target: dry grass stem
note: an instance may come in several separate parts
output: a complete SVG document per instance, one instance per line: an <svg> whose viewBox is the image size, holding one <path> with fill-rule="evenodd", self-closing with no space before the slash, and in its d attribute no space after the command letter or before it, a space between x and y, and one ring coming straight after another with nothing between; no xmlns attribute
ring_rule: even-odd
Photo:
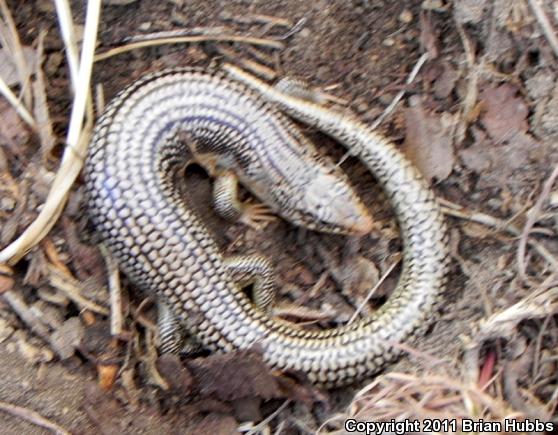
<svg viewBox="0 0 558 435"><path fill-rule="evenodd" d="M394 110L397 105L402 99L406 92L406 86L402 89L401 89L383 112L371 125L372 130L376 129L389 115ZM428 59L428 53L424 53L417 61L411 72L407 78L405 83L408 87L415 79L422 67Z"/></svg>
<svg viewBox="0 0 558 435"><path fill-rule="evenodd" d="M474 50L468 37L463 27L456 18L454 21L460 37L466 56L468 72L466 79L467 83L465 95L460 104L461 106L459 120L455 129L454 140L454 145L460 145L465 137L468 126L472 119L471 115L475 108L478 97L478 89L479 73L483 68L483 64L484 60L481 59L481 65L477 66Z"/></svg>
<svg viewBox="0 0 558 435"><path fill-rule="evenodd" d="M494 314L487 319L481 320L478 325L478 329L467 347L476 347L481 345L484 341L500 338L504 338L511 339L515 333L517 324L526 319L541 318L558 313L558 287L545 288L544 287L532 293L506 309Z"/></svg>
<svg viewBox="0 0 558 435"><path fill-rule="evenodd" d="M269 39L261 38L257 38L239 35L205 35L201 36L186 36L166 38L136 42L120 46L95 56L95 62L107 59L113 56L121 54L130 51L143 48L162 45L175 44L196 43L213 41L214 42L236 42L260 46L265 46L270 48L281 49L285 46L283 43Z"/></svg>
<svg viewBox="0 0 558 435"><path fill-rule="evenodd" d="M364 307L368 302L372 296L390 274L397 265L401 260L400 258L396 261L389 267L378 281L368 293L364 299L360 304L353 314L348 322L349 325L354 322Z"/></svg>
<svg viewBox="0 0 558 435"><path fill-rule="evenodd" d="M544 184L541 193L535 204L527 215L527 220L519 240L517 251L517 259L519 275L525 281L527 281L526 270L526 262L525 260L527 243L531 230L539 218L544 204L550 194L553 185L558 175L558 165L556 165L548 180Z"/></svg>
<svg viewBox="0 0 558 435"><path fill-rule="evenodd" d="M343 427L343 422L350 417L360 421L388 421L393 418L399 421L403 419L418 420L431 419L435 418L440 419L457 420L458 424L464 418L484 419L494 421L501 421L505 418L520 417L521 414L513 411L501 400L490 396L475 385L468 385L446 375L429 374L421 376L395 372L379 376L371 383L357 393L354 400L345 413L336 415L324 423L317 433L324 434L345 433L336 431ZM328 425L333 430L325 430Z"/></svg>
<svg viewBox="0 0 558 435"><path fill-rule="evenodd" d="M558 39L555 34L554 30L547 16L542 7L540 0L528 0L531 8L536 18L539 23L546 38L554 51L555 54L558 58Z"/></svg>
<svg viewBox="0 0 558 435"><path fill-rule="evenodd" d="M86 19L80 65L76 87L77 91L73 101L69 127L66 141L67 145L59 168L45 203L39 215L27 229L13 242L0 252L0 263L15 264L48 233L57 220L65 204L69 192L82 167L83 157L86 153L92 122L92 116L88 117L87 124L83 126L85 113L87 109L91 110L90 95L90 80L100 12L101 0L90 0L87 5Z"/></svg>
<svg viewBox="0 0 558 435"><path fill-rule="evenodd" d="M290 404L292 400L287 399L272 413L267 417L255 426L248 431L247 431L246 435L255 435L261 432L264 428L266 426Z"/></svg>
<svg viewBox="0 0 558 435"><path fill-rule="evenodd" d="M68 0L54 0L58 17L58 21L60 28L62 38L64 43L66 55L70 72L72 87L75 93L78 81L79 59L77 45L71 10Z"/></svg>
<svg viewBox="0 0 558 435"><path fill-rule="evenodd" d="M36 123L33 117L27 109L19 99L15 95L7 85L4 80L0 76L0 92L6 99L15 109L20 116L32 129L36 129Z"/></svg>
<svg viewBox="0 0 558 435"><path fill-rule="evenodd" d="M248 59L242 57L242 55L237 51L228 47L218 46L217 49L227 60L235 62L242 68L251 72L258 76L262 77L266 80L270 81L276 79L277 73L273 69L261 64L261 63Z"/></svg>
<svg viewBox="0 0 558 435"><path fill-rule="evenodd" d="M19 82L21 89L23 103L26 108L30 108L32 104L31 85L31 69L26 60L14 20L8 7L5 0L0 0L0 9L3 19L0 28L0 42L3 48L9 52L16 66L16 71L19 77Z"/></svg>

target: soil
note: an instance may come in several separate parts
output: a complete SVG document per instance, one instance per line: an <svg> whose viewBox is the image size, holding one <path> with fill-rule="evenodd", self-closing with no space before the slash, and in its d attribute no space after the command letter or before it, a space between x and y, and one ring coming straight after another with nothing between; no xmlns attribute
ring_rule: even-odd
<svg viewBox="0 0 558 435"><path fill-rule="evenodd" d="M283 50L259 49L243 44L214 43L165 45L132 51L95 63L93 85L102 84L106 102L132 80L148 72L175 65L206 65L234 49L235 56L262 60L281 75L297 76L349 103L341 110L352 110L365 122L373 123L402 89L407 90L401 102L377 129L390 138L418 165L440 198L460 205L465 211L479 211L522 229L558 158L557 135L556 58L529 8L502 1L463 1L453 6L442 1L261 1L140 0L127 2L107 1L103 8L97 53L122 44L128 36L162 31L219 27L220 32L266 37L285 34L293 27ZM332 414L343 411L363 384L328 393L282 380L276 385L250 355L239 356L242 365L233 370L253 388L242 396L227 396L226 387L203 388L199 379L232 372L231 360L155 361L170 386L165 392L153 377L142 319L153 319L151 310L136 314L143 297L124 279L127 339L115 343L108 334L107 316L84 311L73 302L48 303L43 296L56 294L45 270L53 261L48 246L58 251L60 260L83 286L84 296L107 308L105 266L80 204L82 193L79 179L62 218L43 242L14 267L13 286L28 303L50 314L56 327L78 318L79 328L67 325L63 337L82 328L86 330L64 360L31 331L0 298L0 400L36 411L73 433L235 433L244 421L262 421L290 397L291 401L269 425L286 433L313 433ZM277 221L258 231L218 219L210 206L211 181L201 168L189 168L184 187L225 253L261 252L273 259L279 282L279 306L288 319L301 315L292 305L304 305L306 317L319 317L320 326L330 327L348 320L368 290L399 258L401 245L389 203L374 179L358 162L349 158L342 165L379 223L376 232L359 240L314 233ZM450 280L439 319L408 355L387 371L418 374L436 370L467 379L471 368L461 363L467 348L483 321L541 287L553 268L529 248L525 280L518 273L518 238L502 229L448 216L453 257ZM48 30L44 41L48 104L55 135L64 138L72 100L54 3L43 0L8 1L23 45L34 46L40 30ZM58 167L62 138L45 159L32 135L2 131L2 145L8 164L0 167L25 188L29 198L14 224L15 210L2 210L2 248L33 220L48 191L49 180ZM501 368L524 353L539 352L555 362L547 370L556 372L557 318L547 316L523 321L508 339L484 342L476 369L486 368L485 355L497 353L499 366L491 373L503 383ZM527 413L534 402L556 419L555 377L536 375L532 364L518 376L522 388L540 382L530 391L535 400L512 398L494 384L489 394L503 397L511 410ZM556 191L551 191L536 224L541 231L530 236L554 255L558 253L555 215ZM0 412L0 433L50 433L9 413ZM318 132L301 126L322 152L339 161L344 149ZM376 298L364 310L369 314L390 295L399 269L379 287ZM430 56L410 85L405 83L423 53ZM84 23L84 2L72 1L75 22ZM292 26L269 25L270 16L287 20ZM113 366L119 370L116 381L101 370ZM553 10L547 1L544 7L554 24ZM0 107L6 120L10 107ZM474 92L473 105L465 104Z"/></svg>

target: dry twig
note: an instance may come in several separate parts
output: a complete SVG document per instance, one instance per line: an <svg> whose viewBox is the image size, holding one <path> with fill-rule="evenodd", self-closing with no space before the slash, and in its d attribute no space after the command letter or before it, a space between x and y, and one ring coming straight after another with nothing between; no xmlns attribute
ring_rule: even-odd
<svg viewBox="0 0 558 435"><path fill-rule="evenodd" d="M119 270L118 265L113 257L103 245L101 245L101 251L105 260L107 271L110 300L110 329L111 335L117 337L122 334L123 326L123 320L121 290Z"/></svg>
<svg viewBox="0 0 558 435"><path fill-rule="evenodd" d="M43 322L27 304L19 292L14 290L9 290L0 295L4 300L17 315L27 326L34 333L48 343L50 342L50 332Z"/></svg>
<svg viewBox="0 0 558 435"><path fill-rule="evenodd" d="M526 264L525 260L526 248L527 243L531 230L538 219L542 210L544 202L546 201L550 194L550 192L555 181L558 176L558 165L556 165L548 180L544 184L541 193L534 206L533 206L528 214L526 223L520 237L517 252L518 271L521 278L525 281L527 280L526 271Z"/></svg>
<svg viewBox="0 0 558 435"><path fill-rule="evenodd" d="M6 402L0 401L0 410L21 418L30 422L36 425L44 428L50 430L57 435L71 435L70 432L65 429L52 421L44 417L35 411L22 407L11 404Z"/></svg>
<svg viewBox="0 0 558 435"><path fill-rule="evenodd" d="M110 310L89 300L81 295L81 289L78 281L72 277L62 272L52 265L49 265L49 284L62 292L81 309L86 309L102 315L108 315Z"/></svg>
<svg viewBox="0 0 558 435"><path fill-rule="evenodd" d="M440 199L441 207L444 214L451 216L476 222L493 228L498 231L505 231L514 236L519 237L521 234L521 230L510 222L509 220L505 221L481 212L467 210L463 207L450 201L444 199ZM558 259L540 243L532 239L528 239L527 242L537 253L549 263L554 273L558 273Z"/></svg>
<svg viewBox="0 0 558 435"><path fill-rule="evenodd" d="M57 140L52 128L52 124L48 108L46 89L46 80L43 72L42 65L44 46L44 39L46 35L46 31L41 31L38 38L37 49L37 59L35 67L35 80L32 84L33 95L34 99L34 112L36 123L37 131L40 137L41 149L44 160L49 157L52 150L56 144Z"/></svg>

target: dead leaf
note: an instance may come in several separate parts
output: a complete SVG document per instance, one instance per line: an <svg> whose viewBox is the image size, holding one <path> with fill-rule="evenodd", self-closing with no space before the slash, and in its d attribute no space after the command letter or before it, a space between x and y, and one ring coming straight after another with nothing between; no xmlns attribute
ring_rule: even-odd
<svg viewBox="0 0 558 435"><path fill-rule="evenodd" d="M258 397L251 396L243 398L234 401L232 405L234 409L234 414L237 420L241 422L250 421L261 421L263 417L262 416L261 406L262 404L262 399Z"/></svg>
<svg viewBox="0 0 558 435"><path fill-rule="evenodd" d="M471 131L476 141L469 147L460 151L459 156L465 167L481 175L477 186L479 189L499 185L510 185L510 178L514 171L527 167L533 157L541 148L540 144L533 139L529 134L521 132L517 133L508 143L498 144L494 144L485 132L473 126Z"/></svg>
<svg viewBox="0 0 558 435"><path fill-rule="evenodd" d="M257 396L267 399L284 397L277 381L263 361L261 355L255 352L243 351L212 355L206 358L198 358L185 362L196 380L201 393L205 397L213 395L220 400L230 401L247 396Z"/></svg>
<svg viewBox="0 0 558 435"><path fill-rule="evenodd" d="M447 178L452 171L455 160L452 138L456 122L455 117L448 113L436 114L423 108L420 98L410 98L410 107L405 110L406 133L404 147L404 151L407 156L419 169L424 176L430 181L434 179L441 181Z"/></svg>
<svg viewBox="0 0 558 435"><path fill-rule="evenodd" d="M68 319L58 328L52 333L50 342L57 354L62 359L68 359L73 355L76 348L79 347L85 333L85 329L79 317L72 317Z"/></svg>
<svg viewBox="0 0 558 435"><path fill-rule="evenodd" d="M211 414L206 416L203 420L193 427L189 433L196 434L209 434L236 435L240 433L237 429L238 428L238 424L234 418L230 416L218 414Z"/></svg>
<svg viewBox="0 0 558 435"><path fill-rule="evenodd" d="M518 89L513 85L509 83L505 83L499 86L486 89L480 94L483 101L485 110L480 120L490 137L499 143L509 141L519 134L526 133L529 127L527 121L528 109L522 97L518 96Z"/></svg>
<svg viewBox="0 0 558 435"><path fill-rule="evenodd" d="M186 395L191 393L193 382L193 377L187 368L182 364L178 355L170 354L163 354L157 359L156 364L157 369L161 375L165 379L172 390L180 394Z"/></svg>
<svg viewBox="0 0 558 435"><path fill-rule="evenodd" d="M451 93L455 87L456 83L460 76L460 72L448 63L444 62L442 66L442 70L441 74L437 77L434 83L433 89L436 97L442 99L447 98Z"/></svg>
<svg viewBox="0 0 558 435"><path fill-rule="evenodd" d="M490 144L485 132L475 126L471 126L471 132L476 141L469 147L459 151L459 156L465 167L474 172L481 173L490 169L492 165L492 159L490 154L488 151L490 148Z"/></svg>
<svg viewBox="0 0 558 435"><path fill-rule="evenodd" d="M106 268L104 260L99 250L96 246L86 245L80 241L79 230L75 222L64 215L62 222L64 233L67 244L68 250L72 259L72 264L76 271L76 276L83 281L93 278L96 284L99 286L103 285L106 280Z"/></svg>

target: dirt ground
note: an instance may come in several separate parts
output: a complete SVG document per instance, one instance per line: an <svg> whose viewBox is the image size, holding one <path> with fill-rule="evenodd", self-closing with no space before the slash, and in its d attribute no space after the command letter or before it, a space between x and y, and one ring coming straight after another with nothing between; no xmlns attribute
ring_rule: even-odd
<svg viewBox="0 0 558 435"><path fill-rule="evenodd" d="M201 357L184 361L174 357L157 357L152 343L153 307L122 278L125 330L118 341L110 336L106 266L82 207L82 182L78 178L62 216L44 240L14 266L0 269L0 342L0 433L51 433L27 421L7 404L34 411L72 433L216 433L342 433L342 420L350 416L366 420L398 418L501 419L507 416L558 422L558 295L557 192L552 183L558 172L558 118L557 53L552 46L552 35L558 34L558 13L550 0L542 3L546 22L528 0L315 1L109 0L104 3L96 53L124 44L130 36L180 30L204 36L231 34L263 38L284 44L282 49L235 42L160 45L127 52L95 63L92 82L96 103L101 91L106 102L132 80L148 72L176 65L206 66L216 59L257 61L281 75L299 76L341 101L341 110L351 110L368 124L387 114L377 129L393 140L430 180L447 213L453 259L450 280L438 322L396 363L373 381L334 391L319 391L302 382L271 376L255 354ZM331 327L347 321L381 276L388 274L363 312L370 315L391 293L399 272L401 244L390 206L372 175L350 157L342 165L377 220L375 233L357 240L308 232L278 220L258 231L217 219L210 205L211 179L198 167L189 168L184 189L226 253L262 252L274 260L280 288L277 316ZM0 248L4 248L36 218L60 163L72 101L68 71L54 3L46 0L7 1L30 64L42 66L53 142L28 129L8 102L0 100ZM339 161L345 150L318 132L302 127L322 152ZM85 2L72 1L75 23L84 24ZM0 77L7 81L9 55L3 47ZM33 330L21 312L34 314L43 322ZM394 110L385 111L402 90L404 96ZM41 63L36 52L40 38L45 52ZM352 404L355 393L368 384Z"/></svg>

